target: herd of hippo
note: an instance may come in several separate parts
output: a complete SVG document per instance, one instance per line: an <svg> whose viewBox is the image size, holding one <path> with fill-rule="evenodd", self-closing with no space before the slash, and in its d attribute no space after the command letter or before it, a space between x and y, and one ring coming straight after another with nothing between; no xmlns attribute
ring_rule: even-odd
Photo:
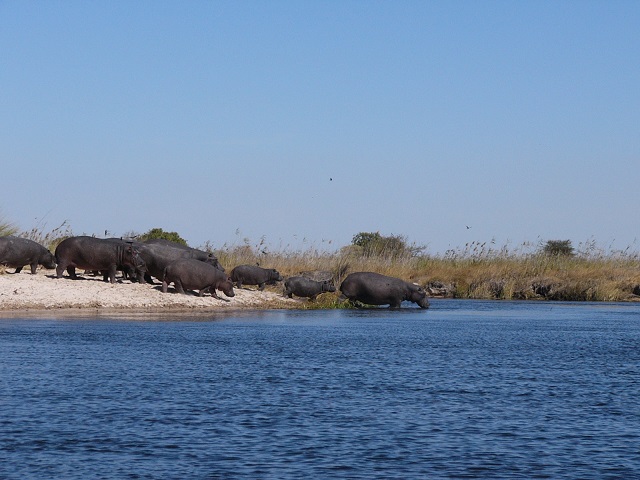
<svg viewBox="0 0 640 480"><path fill-rule="evenodd" d="M32 275L36 273L39 264L48 269L56 269L56 278L61 278L65 269L71 279L77 279L76 269L101 273L105 281L116 282L116 271L122 271L124 277L133 281L154 283L153 277L162 283L162 291L167 293L169 284L173 283L176 291L183 294L187 290L197 290L202 297L206 292L219 299L216 290L222 291L228 297L234 297L233 287L240 288L244 285L257 285L260 291L267 285L283 281L283 277L276 270L250 265L238 265L228 275L213 254L163 239L153 239L142 242L134 242L116 238L104 239L88 236L76 236L65 239L57 246L54 254L38 243L21 237L7 236L0 238L0 264L14 268L18 274L26 264L30 266ZM370 305L388 305L392 308L399 308L402 301L410 301L423 308L428 308L429 304L425 290L418 285L395 278L372 272L356 272L348 275L340 285L341 298ZM336 288L331 280L318 281L302 276L293 276L284 280L284 295L290 298L294 295L314 300L322 292L335 292Z"/></svg>

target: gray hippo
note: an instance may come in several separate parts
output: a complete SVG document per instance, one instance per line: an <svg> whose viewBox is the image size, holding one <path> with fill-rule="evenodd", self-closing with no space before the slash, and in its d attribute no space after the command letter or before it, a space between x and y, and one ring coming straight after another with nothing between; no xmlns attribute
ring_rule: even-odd
<svg viewBox="0 0 640 480"><path fill-rule="evenodd" d="M122 271L122 278L130 280L132 282L136 282L146 274L146 265L141 257L137 261L138 267L134 267L127 265L117 265L117 271ZM93 271L94 272L85 271L85 273L90 273L95 275L99 274L103 274L103 280L107 283L109 276L109 270L103 270L99 272ZM137 251L140 244L129 240L124 240L128 243L130 243ZM107 241L122 242L123 238L108 238Z"/></svg>
<svg viewBox="0 0 640 480"><path fill-rule="evenodd" d="M303 276L294 276L285 280L284 285L284 290L283 295L290 298L294 295L301 297L308 297L310 301L314 301L319 294L326 292L335 292L336 290L335 286L331 280L318 281L307 278Z"/></svg>
<svg viewBox="0 0 640 480"><path fill-rule="evenodd" d="M48 249L36 242L25 238L10 236L0 237L0 264L10 267L15 268L15 273L20 273L22 269L25 265L29 265L31 269L31 274L35 274L39 264L48 269L52 269L56 267L54 255Z"/></svg>
<svg viewBox="0 0 640 480"><path fill-rule="evenodd" d="M72 279L77 279L75 268L96 271L107 272L110 283L115 283L116 270L129 266L137 271L144 271L144 261L139 255L137 250L132 243L118 239L103 239L87 236L77 236L65 239L58 245L55 251L55 256L57 264L56 273L57 278L61 278L65 268Z"/></svg>
<svg viewBox="0 0 640 480"><path fill-rule="evenodd" d="M195 259L181 259L171 263L165 268L162 285L162 292L167 293L169 283L174 283L176 291L181 294L185 294L185 290L199 290L199 296L201 297L207 292L211 294L214 298L223 300L216 293L216 289L220 290L228 297L234 297L233 284L229 276L212 265Z"/></svg>
<svg viewBox="0 0 640 480"><path fill-rule="evenodd" d="M269 283L271 284L282 280L283 278L277 270L273 269L266 269L258 266L246 265L239 265L232 270L230 274L231 279L236 283L237 288L242 288L242 285L258 285L260 291L264 290L265 284Z"/></svg>
<svg viewBox="0 0 640 480"><path fill-rule="evenodd" d="M425 290L419 286L394 277L387 276L372 272L356 272L347 276L340 286L343 298L347 298L351 301L358 301L370 305L388 305L392 308L399 308L402 301L410 301L416 303L422 308L428 308L429 306Z"/></svg>
<svg viewBox="0 0 640 480"><path fill-rule="evenodd" d="M224 268L220 264L217 258L214 254L177 244L173 242L158 239L138 244L136 244L140 255L144 260L146 267L146 273L145 278L148 283L153 283L152 276L162 281L165 268L173 262L182 259L193 259L207 263L224 272ZM142 281L139 271L138 273L139 280Z"/></svg>
<svg viewBox="0 0 640 480"><path fill-rule="evenodd" d="M209 263L213 265L220 270L224 272L225 270L219 262L216 256L212 253L190 247L180 243L164 239L149 239L144 242L144 244L151 245L159 245L182 250L190 253L184 258L192 258Z"/></svg>

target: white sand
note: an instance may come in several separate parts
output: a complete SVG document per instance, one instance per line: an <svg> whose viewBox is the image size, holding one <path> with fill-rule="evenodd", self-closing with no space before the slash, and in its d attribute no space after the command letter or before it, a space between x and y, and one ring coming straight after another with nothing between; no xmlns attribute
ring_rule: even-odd
<svg viewBox="0 0 640 480"><path fill-rule="evenodd" d="M49 310L64 309L103 310L114 309L128 311L144 310L161 311L188 310L209 311L221 311L233 309L270 308L295 308L298 301L282 297L280 287L260 292L254 286L249 289L234 289L235 297L229 298L218 290L217 295L224 300L218 300L207 294L203 297L198 297L197 293L177 294L171 284L168 293L162 293L160 284L153 285L133 283L117 278L117 283L113 284L102 281L102 276L81 275L85 280L72 280L66 276L60 279L55 278L55 270L47 270L40 268L35 275L31 275L28 265L20 274L6 273L0 275L0 313L22 310ZM8 268L6 272L13 272L14 268Z"/></svg>

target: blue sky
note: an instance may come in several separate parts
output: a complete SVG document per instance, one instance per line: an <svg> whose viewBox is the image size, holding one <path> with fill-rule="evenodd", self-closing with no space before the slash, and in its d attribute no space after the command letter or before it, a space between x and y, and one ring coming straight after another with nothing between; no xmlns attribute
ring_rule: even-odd
<svg viewBox="0 0 640 480"><path fill-rule="evenodd" d="M0 1L0 151L3 179L0 191L0 214L26 230L36 226L52 228L67 220L76 234L144 232L155 226L180 233L193 247L209 241L215 246L265 239L273 248L340 248L363 230L403 236L437 254L476 241L508 245L568 238L576 245L591 239L606 248L639 250L640 87L640 1L216 1L170 2Z"/></svg>

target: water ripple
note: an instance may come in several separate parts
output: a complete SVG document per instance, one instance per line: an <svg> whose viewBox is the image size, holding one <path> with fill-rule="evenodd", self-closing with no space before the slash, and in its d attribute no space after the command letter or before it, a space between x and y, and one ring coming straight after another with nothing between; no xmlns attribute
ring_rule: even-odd
<svg viewBox="0 0 640 480"><path fill-rule="evenodd" d="M585 304L538 304L503 302L435 301L430 311L392 312L273 312L213 321L145 322L100 320L2 320L0 331L0 478L105 478L157 479L176 478L551 478L640 478L640 327L640 308Z"/></svg>

